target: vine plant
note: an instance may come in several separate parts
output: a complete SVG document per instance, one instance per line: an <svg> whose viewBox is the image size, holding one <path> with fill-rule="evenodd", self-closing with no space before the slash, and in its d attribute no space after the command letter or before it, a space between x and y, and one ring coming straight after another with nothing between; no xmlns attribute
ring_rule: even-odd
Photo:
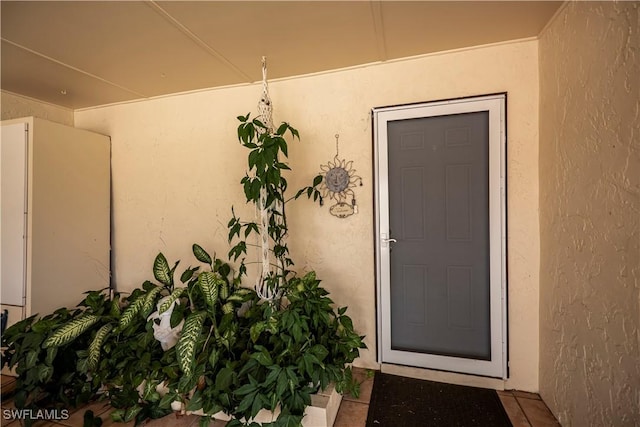
<svg viewBox="0 0 640 427"><path fill-rule="evenodd" d="M241 181L247 201L259 208L261 199L268 211L268 227L267 231L272 247L271 251L276 259L275 270L263 278L268 289L277 295L280 285L286 281L291 272L290 268L293 264L286 241L288 230L285 208L287 203L305 194L309 198L313 197L314 201L322 202L322 196L317 187L322 183L322 175L315 176L312 185L302 188L291 198L284 199L288 184L282 172L291 168L280 159L288 157L288 147L285 136L288 131L293 139L299 138L299 132L284 121L274 133L258 119L250 120L250 114L236 117L240 122L237 133L240 143L251 151L248 156L249 172ZM239 240L231 249L228 256L235 261L241 256L247 253L247 241L241 238L241 232L244 228L244 238L260 233L260 225L255 222L242 222L231 209L233 216L228 225L230 243L236 236ZM247 271L243 257L240 268L241 271Z"/></svg>

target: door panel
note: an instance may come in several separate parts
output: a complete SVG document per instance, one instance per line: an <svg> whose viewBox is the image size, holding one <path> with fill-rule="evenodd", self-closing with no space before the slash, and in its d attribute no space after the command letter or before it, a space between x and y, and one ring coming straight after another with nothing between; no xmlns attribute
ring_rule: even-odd
<svg viewBox="0 0 640 427"><path fill-rule="evenodd" d="M395 107L374 110L376 146L377 263L381 362L394 363L482 375L503 376L505 372L505 315L503 295L506 279L503 237L504 233L504 125L504 96L490 97Z"/></svg>
<svg viewBox="0 0 640 427"><path fill-rule="evenodd" d="M389 204L390 236L398 241L391 246L391 302L392 348L439 354L486 359L490 357L489 321L488 230L488 111L464 114L393 121L388 123L389 183ZM422 141L421 145L404 143L409 139Z"/></svg>

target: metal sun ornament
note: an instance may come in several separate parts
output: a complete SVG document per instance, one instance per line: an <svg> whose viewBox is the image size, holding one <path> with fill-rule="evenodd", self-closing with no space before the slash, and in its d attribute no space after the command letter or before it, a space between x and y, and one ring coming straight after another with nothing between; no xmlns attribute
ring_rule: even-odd
<svg viewBox="0 0 640 427"><path fill-rule="evenodd" d="M359 213L353 188L363 185L362 178L358 175L353 167L353 161L348 161L339 158L339 134L336 134L336 154L332 160L320 166L321 170L320 174L323 178L320 188L324 200L331 199L337 202L329 208L330 213L339 218L344 218Z"/></svg>

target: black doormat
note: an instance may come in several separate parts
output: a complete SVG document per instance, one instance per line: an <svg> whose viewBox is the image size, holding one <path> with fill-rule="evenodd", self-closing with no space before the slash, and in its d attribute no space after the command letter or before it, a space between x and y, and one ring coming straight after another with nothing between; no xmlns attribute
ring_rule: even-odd
<svg viewBox="0 0 640 427"><path fill-rule="evenodd" d="M490 427L513 427L496 392L493 390L420 380L385 374L378 371L375 375L371 399L367 417L366 427Z"/></svg>

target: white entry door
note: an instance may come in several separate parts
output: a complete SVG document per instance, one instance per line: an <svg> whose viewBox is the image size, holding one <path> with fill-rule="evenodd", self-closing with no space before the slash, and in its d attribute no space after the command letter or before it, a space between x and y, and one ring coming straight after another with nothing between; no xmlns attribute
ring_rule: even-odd
<svg viewBox="0 0 640 427"><path fill-rule="evenodd" d="M379 357L382 362L501 378L506 377L506 314L505 119L505 94L374 109L376 180L376 224Z"/></svg>

